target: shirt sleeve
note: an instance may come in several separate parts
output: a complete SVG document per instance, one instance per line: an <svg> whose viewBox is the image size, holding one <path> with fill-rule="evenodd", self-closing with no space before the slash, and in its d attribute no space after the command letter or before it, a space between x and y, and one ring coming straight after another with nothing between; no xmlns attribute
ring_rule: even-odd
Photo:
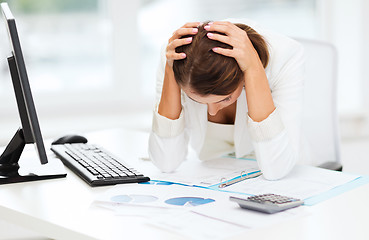
<svg viewBox="0 0 369 240"><path fill-rule="evenodd" d="M185 124L183 110L182 110L178 119L173 120L165 117L159 114L157 104L153 112L152 131L156 133L158 136L163 137L174 137L180 135L184 130Z"/></svg>
<svg viewBox="0 0 369 240"><path fill-rule="evenodd" d="M158 105L157 103L153 112L152 128L149 139L148 150L150 160L163 172L173 172L186 158L188 150L188 135L185 130L184 108L183 107L180 115L178 119L173 120L160 115L158 112ZM161 97L163 83L164 79L166 58L165 57L165 47L162 47L161 60L157 71L156 92L156 99L158 103Z"/></svg>
<svg viewBox="0 0 369 240"><path fill-rule="evenodd" d="M266 141L274 138L275 137L285 129L284 125L277 108L267 117L267 118L260 122L257 122L253 121L248 115L248 125L250 134L253 141L257 142Z"/></svg>
<svg viewBox="0 0 369 240"><path fill-rule="evenodd" d="M157 111L157 107L156 107L153 114L153 124L149 139L149 157L156 167L157 167L163 172L172 172L179 167L182 162L186 159L188 148L188 136L185 132L184 128L185 126L184 121L183 110L182 110L179 118L175 120L172 120L160 115Z"/></svg>

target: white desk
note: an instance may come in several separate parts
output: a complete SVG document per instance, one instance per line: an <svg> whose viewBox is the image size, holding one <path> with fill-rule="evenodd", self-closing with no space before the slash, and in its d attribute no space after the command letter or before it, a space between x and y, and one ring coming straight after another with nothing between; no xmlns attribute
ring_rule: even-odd
<svg viewBox="0 0 369 240"><path fill-rule="evenodd" d="M124 239L128 238L145 239L186 239L183 237L175 234L152 226L139 219L119 216L114 216L111 212L91 206L93 199L110 187L103 187L91 188L71 171L67 170L68 178L16 184L0 185L0 218L39 233L44 236L55 239ZM369 239L369 229L367 221L369 214L369 184L363 186L316 205L308 208L310 214L295 220L263 229L258 229L247 231L236 239L283 239L332 239ZM148 133L119 130L107 130L87 135L89 142L100 144L115 154L124 156L133 160L132 165L139 162L138 157L147 157L147 143Z"/></svg>

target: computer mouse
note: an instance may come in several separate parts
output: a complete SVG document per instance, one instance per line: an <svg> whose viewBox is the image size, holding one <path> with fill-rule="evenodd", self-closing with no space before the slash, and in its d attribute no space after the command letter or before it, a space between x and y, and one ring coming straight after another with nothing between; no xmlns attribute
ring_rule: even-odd
<svg viewBox="0 0 369 240"><path fill-rule="evenodd" d="M66 135L52 142L52 145L62 144L71 143L87 143L88 139L84 137L79 135Z"/></svg>

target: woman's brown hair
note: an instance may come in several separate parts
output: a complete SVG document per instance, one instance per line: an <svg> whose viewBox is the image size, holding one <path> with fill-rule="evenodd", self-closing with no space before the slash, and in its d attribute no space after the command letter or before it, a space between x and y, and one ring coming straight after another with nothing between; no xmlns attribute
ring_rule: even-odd
<svg viewBox="0 0 369 240"><path fill-rule="evenodd" d="M176 81L180 87L188 87L194 92L203 96L211 94L216 95L228 95L235 91L240 84L243 78L243 73L235 59L213 52L211 48L218 47L232 49L230 45L217 41L209 39L206 34L210 31L205 30L204 27L208 23L205 23L198 27L198 33L193 36L186 35L182 38L193 37L191 44L181 46L176 48L176 52L182 52L186 53L186 58L181 60L175 60L173 64L173 69ZM249 26L242 24L234 24L246 32L258 54L264 68L268 65L269 55L267 45L262 36ZM214 33L223 34L218 32Z"/></svg>

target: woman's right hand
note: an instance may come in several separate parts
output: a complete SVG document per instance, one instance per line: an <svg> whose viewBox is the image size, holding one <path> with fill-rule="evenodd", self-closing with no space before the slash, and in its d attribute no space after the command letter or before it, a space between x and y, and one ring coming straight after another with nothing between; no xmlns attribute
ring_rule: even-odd
<svg viewBox="0 0 369 240"><path fill-rule="evenodd" d="M191 23L187 23L180 28L175 31L172 36L168 41L168 44L166 48L166 55L167 63L172 69L174 60L178 60L186 58L186 54L184 53L176 53L175 50L177 47L192 43L192 37L185 38L181 38L182 36L189 35L193 35L197 34L198 30L197 26L201 25L201 22L189 22Z"/></svg>

